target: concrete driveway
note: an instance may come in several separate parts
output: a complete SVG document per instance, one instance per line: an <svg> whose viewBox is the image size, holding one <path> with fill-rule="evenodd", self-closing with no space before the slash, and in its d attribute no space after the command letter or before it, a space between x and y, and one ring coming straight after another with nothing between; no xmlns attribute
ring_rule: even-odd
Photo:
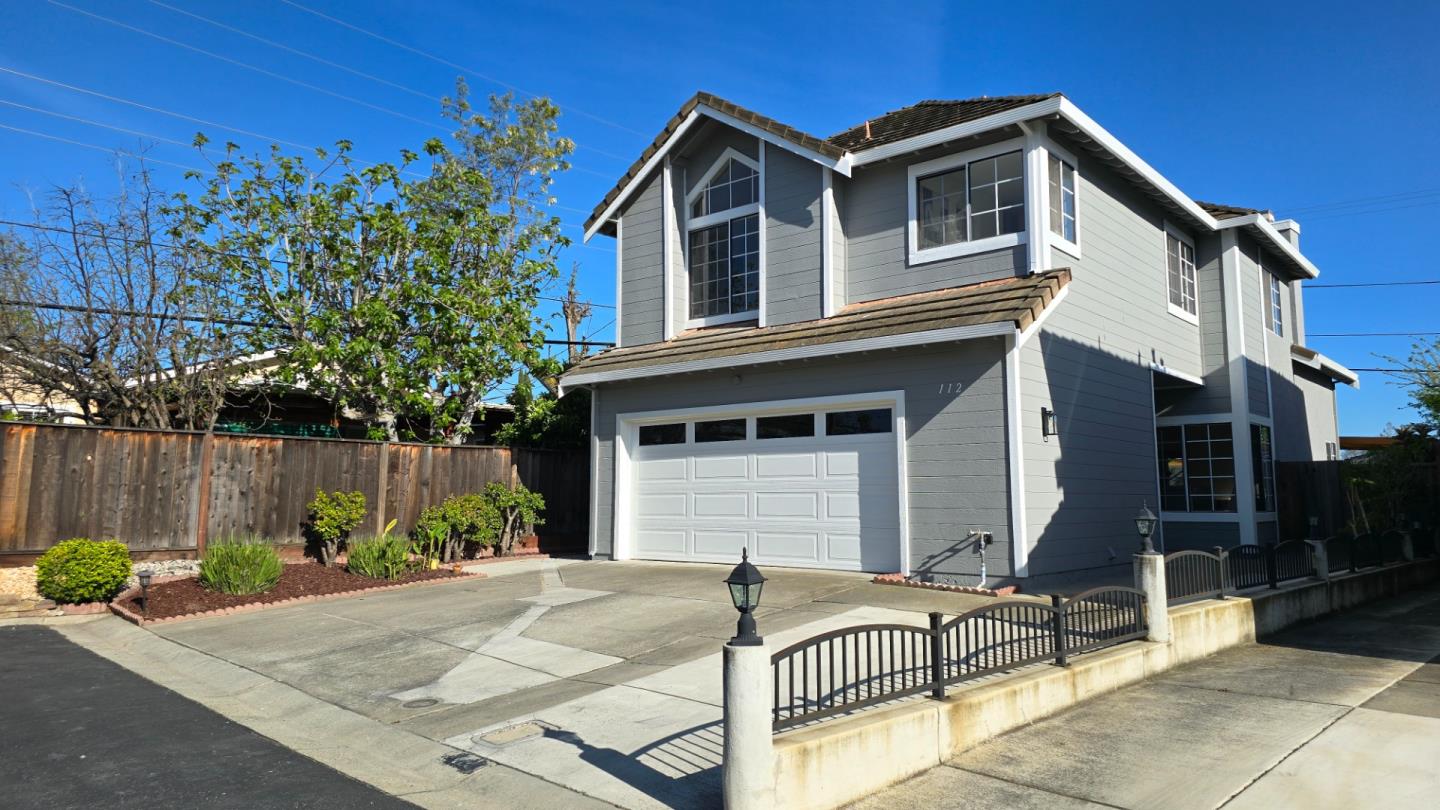
<svg viewBox="0 0 1440 810"><path fill-rule="evenodd" d="M423 739L536 778L537 782L624 807L704 807L719 802L721 687L720 645L734 633L736 615L723 582L728 566L545 560L485 565L486 579L154 627L167 646L148 656L197 652L259 681L285 686L389 731L386 740ZM833 628L871 622L924 623L928 610L956 614L989 601L983 597L874 585L866 575L770 569L757 622L769 642L777 647ZM429 790L400 794L417 804L445 804L425 800ZM96 642L97 626L71 636ZM283 716L271 719L279 733L290 732ZM347 721L348 735L364 734L365 726ZM525 785L516 781L506 789L525 794ZM231 700L259 692L250 686ZM328 762L323 750L306 753Z"/></svg>

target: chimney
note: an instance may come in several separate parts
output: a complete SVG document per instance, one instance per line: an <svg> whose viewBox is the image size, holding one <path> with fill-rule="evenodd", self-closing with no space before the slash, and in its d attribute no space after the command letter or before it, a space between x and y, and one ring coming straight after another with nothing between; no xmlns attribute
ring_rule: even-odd
<svg viewBox="0 0 1440 810"><path fill-rule="evenodd" d="M1299 223L1295 220L1291 219L1283 219L1272 222L1274 228L1278 232L1298 250L1301 230Z"/></svg>

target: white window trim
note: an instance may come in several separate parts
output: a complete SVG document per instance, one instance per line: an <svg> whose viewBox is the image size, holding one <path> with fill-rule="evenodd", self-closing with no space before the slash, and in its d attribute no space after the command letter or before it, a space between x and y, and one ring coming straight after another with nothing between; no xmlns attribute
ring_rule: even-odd
<svg viewBox="0 0 1440 810"><path fill-rule="evenodd" d="M1195 291L1196 313L1192 313L1172 302L1168 269L1168 237L1172 235L1192 249L1192 255L1196 255L1195 242L1188 234L1166 220L1161 235L1162 258L1161 267L1165 280L1164 288L1167 310L1173 315L1198 327L1201 298L1200 293L1198 255L1195 264Z"/></svg>
<svg viewBox="0 0 1440 810"><path fill-rule="evenodd" d="M683 280L682 291L678 293L684 315L684 328L689 329L751 321L764 325L764 298L766 286L764 190L765 186L764 157L764 143L762 139L758 143L759 159L752 159L732 147L727 147L685 196L680 233L682 240L681 256ZM696 318L689 317L690 233L694 230L708 227L757 214L758 242L758 304L755 310ZM698 217L691 217L692 204L704 191L714 177L732 158L757 172L758 192L756 202Z"/></svg>
<svg viewBox="0 0 1440 810"><path fill-rule="evenodd" d="M1284 286L1278 275L1264 270L1263 266L1258 263L1268 282L1266 291L1269 326L1270 331L1278 337L1284 337Z"/></svg>
<svg viewBox="0 0 1440 810"><path fill-rule="evenodd" d="M907 166L907 266L1010 248L1027 243L1028 231L922 249L918 247L918 206L916 183L919 177L940 172L973 162L1015 151L1022 151L1022 170L1024 172L1026 144L1023 137ZM1026 187L1025 206L1033 205L1028 185L1022 180L1022 186Z"/></svg>
<svg viewBox="0 0 1440 810"><path fill-rule="evenodd" d="M754 436L754 417L797 412L813 409L826 411L866 407L890 407L892 411L892 430L896 444L897 480L897 501L901 573L907 577L911 572L911 545L908 503L907 446L907 428L904 390L875 392L663 410L622 413L616 415L614 443L615 464L611 490L614 521L611 540L611 558L617 560L633 559L634 546L630 531L629 501L633 485L633 456L638 450L638 430L640 425L687 420L686 444L693 444L693 420L709 416L724 417L739 411L747 418L747 436Z"/></svg>
<svg viewBox="0 0 1440 810"><path fill-rule="evenodd" d="M1043 163L1044 171L1042 187L1044 191L1043 218L1044 231L1050 245L1076 259L1082 258L1082 244L1083 236L1081 216L1082 206L1081 176L1080 164L1072 153L1051 141L1046 140L1045 145L1046 155ZM1053 231L1049 219L1050 212L1048 199L1050 158L1051 154L1073 167L1075 181L1075 209L1076 239L1072 241Z"/></svg>

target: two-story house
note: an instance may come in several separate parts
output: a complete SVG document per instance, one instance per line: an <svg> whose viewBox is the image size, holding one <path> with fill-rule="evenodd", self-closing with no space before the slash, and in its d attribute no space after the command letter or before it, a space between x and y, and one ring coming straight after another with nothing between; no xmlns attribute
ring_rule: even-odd
<svg viewBox="0 0 1440 810"><path fill-rule="evenodd" d="M889 572L974 585L983 566L991 582L1072 576L1127 562L1136 544L1133 517L1145 501L1164 518L1158 542L1172 549L1263 541L1276 537L1274 461L1331 457L1337 445L1334 384L1356 382L1351 372L1305 346L1301 284L1318 273L1299 249L1300 225L1264 212L1195 202L1061 94L919 102L821 139L708 94L689 99L595 209L585 234L616 239L617 346L568 371L562 385L593 391L592 556L733 563L743 546L761 564Z"/></svg>

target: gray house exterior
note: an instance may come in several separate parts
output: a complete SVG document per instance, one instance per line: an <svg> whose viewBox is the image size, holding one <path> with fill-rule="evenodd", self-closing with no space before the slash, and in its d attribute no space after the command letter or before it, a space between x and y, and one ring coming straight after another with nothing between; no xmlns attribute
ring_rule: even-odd
<svg viewBox="0 0 1440 810"><path fill-rule="evenodd" d="M1132 518L1143 502L1160 508L1160 544L1171 549L1264 541L1276 537L1274 462L1324 459L1337 453L1334 385L1355 383L1354 374L1305 346L1302 284L1319 273L1299 249L1300 225L1265 212L1193 201L1060 94L918 103L823 139L703 92L683 106L589 218L586 235L616 238L617 346L570 369L561 385L592 389L592 556L732 563L744 546L758 563L881 572L971 585L1077 577L1125 562L1135 542Z"/></svg>

